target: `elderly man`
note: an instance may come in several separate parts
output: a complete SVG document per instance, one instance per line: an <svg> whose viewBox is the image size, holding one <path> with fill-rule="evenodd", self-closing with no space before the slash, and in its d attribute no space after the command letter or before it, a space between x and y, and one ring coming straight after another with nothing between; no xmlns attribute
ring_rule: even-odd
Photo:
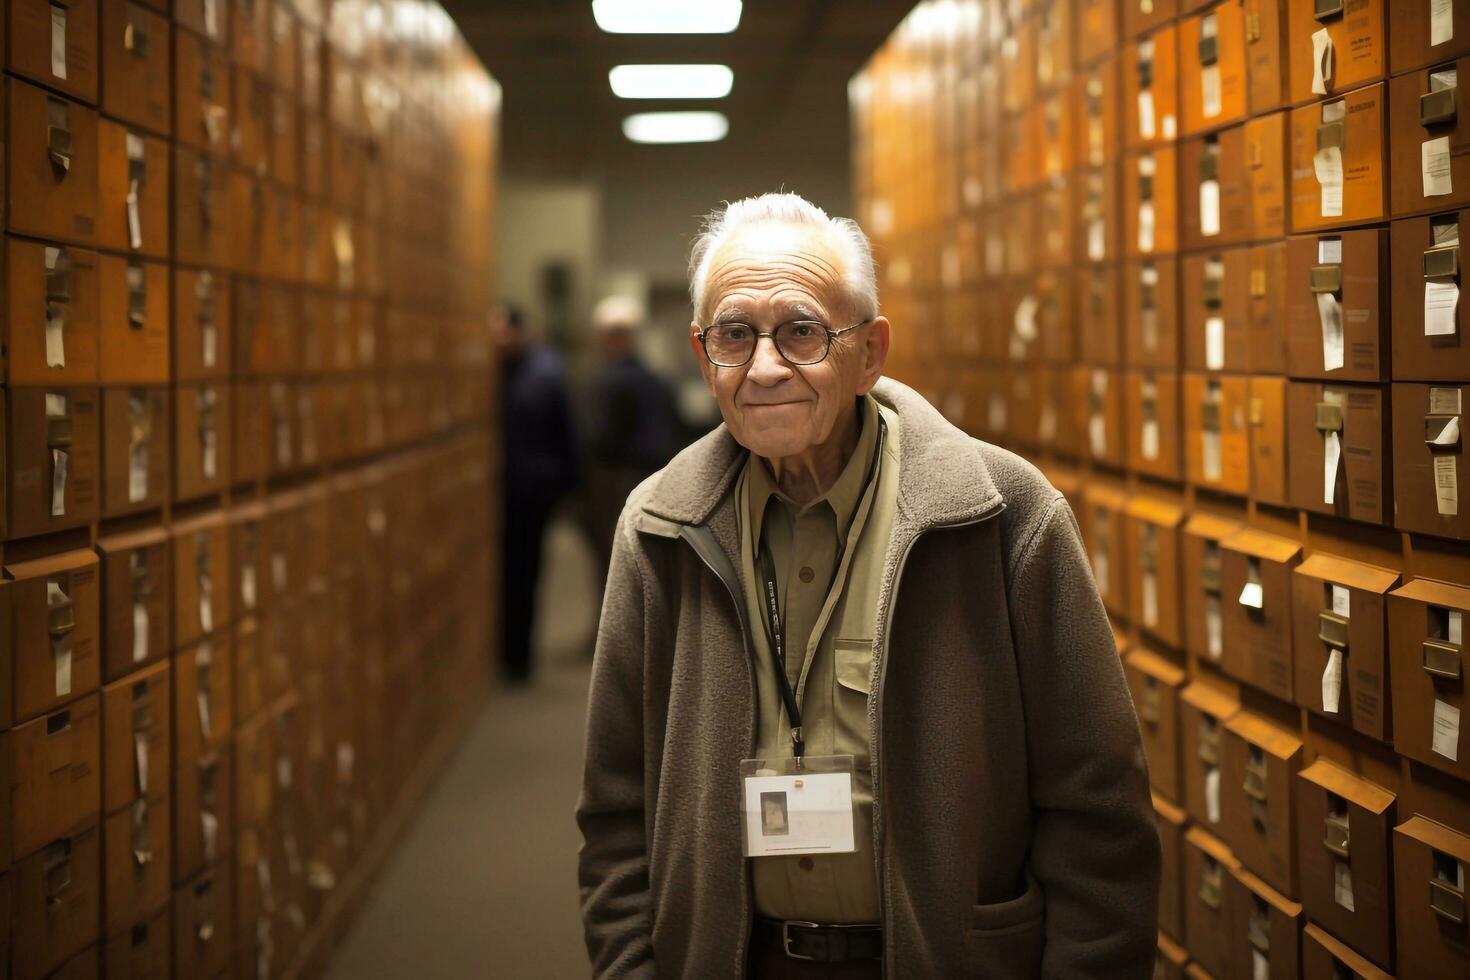
<svg viewBox="0 0 1470 980"><path fill-rule="evenodd" d="M861 230L788 193L738 201L714 215L692 251L693 350L726 424L688 448L631 494L619 523L595 657L582 799L580 877L586 938L598 977L1150 977L1152 969L1160 859L1138 729L1113 643L1068 504L1027 462L957 431L911 389L881 378L891 326L878 312L873 260Z"/></svg>

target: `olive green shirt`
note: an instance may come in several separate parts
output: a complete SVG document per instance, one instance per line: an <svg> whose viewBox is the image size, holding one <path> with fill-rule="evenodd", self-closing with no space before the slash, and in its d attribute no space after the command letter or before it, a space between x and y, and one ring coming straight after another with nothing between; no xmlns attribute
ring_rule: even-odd
<svg viewBox="0 0 1470 980"><path fill-rule="evenodd" d="M787 646L787 672L801 708L806 755L850 755L854 757L855 853L751 858L755 909L761 916L835 924L879 922L878 882L873 847L868 708L876 615L882 572L897 502L899 448L897 416L866 395L859 402L861 427L858 445L833 486L819 499L801 507L780 491L765 462L751 455L735 486L741 538L741 566L752 628L757 692L757 757L788 758L793 754L790 732L771 654L757 558L762 537L773 558ZM882 456L870 482L868 477L878 443L880 411L886 427Z"/></svg>

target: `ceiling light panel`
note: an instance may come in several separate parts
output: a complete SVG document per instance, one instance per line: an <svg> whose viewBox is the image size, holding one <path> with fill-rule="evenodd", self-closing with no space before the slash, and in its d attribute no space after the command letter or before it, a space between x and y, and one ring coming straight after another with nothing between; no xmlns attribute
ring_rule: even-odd
<svg viewBox="0 0 1470 980"><path fill-rule="evenodd" d="M631 142L649 144L669 144L714 142L724 139L728 132L728 121L722 113L705 111L685 112L655 112L634 114L624 119L622 126L624 134Z"/></svg>
<svg viewBox="0 0 1470 980"><path fill-rule="evenodd" d="M733 73L728 66L714 64L650 65L620 65L609 70L609 81L615 96L627 99L716 99L728 96L733 86Z"/></svg>
<svg viewBox="0 0 1470 980"><path fill-rule="evenodd" d="M743 5L741 0L593 0L593 13L598 26L605 32L623 34L720 34L733 32L739 24Z"/></svg>

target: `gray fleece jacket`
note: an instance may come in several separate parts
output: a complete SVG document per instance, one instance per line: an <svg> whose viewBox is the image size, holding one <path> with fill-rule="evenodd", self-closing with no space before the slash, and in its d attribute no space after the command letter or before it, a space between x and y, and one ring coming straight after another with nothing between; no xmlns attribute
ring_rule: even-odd
<svg viewBox="0 0 1470 980"><path fill-rule="evenodd" d="M877 618L869 708L876 858L881 887L887 977L1145 978L1152 976L1160 854L1137 723L1109 627L1068 505L1030 463L960 432L911 389L885 378L872 394L899 414L902 436L898 503ZM619 522L597 642L589 703L585 777L576 817L584 837L579 873L586 937L595 977L743 977L752 915L747 860L742 857L739 761L755 751L755 685L737 565L738 538L732 485L747 454L722 427L690 446L631 495Z"/></svg>

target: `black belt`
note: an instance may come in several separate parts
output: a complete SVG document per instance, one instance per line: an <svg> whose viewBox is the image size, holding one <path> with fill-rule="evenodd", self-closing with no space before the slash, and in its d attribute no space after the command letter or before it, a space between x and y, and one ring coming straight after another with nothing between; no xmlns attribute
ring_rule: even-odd
<svg viewBox="0 0 1470 980"><path fill-rule="evenodd" d="M762 947L777 950L794 959L824 962L838 962L881 959L883 955L883 936L881 927L876 925L821 925L816 923L755 918L753 941Z"/></svg>

